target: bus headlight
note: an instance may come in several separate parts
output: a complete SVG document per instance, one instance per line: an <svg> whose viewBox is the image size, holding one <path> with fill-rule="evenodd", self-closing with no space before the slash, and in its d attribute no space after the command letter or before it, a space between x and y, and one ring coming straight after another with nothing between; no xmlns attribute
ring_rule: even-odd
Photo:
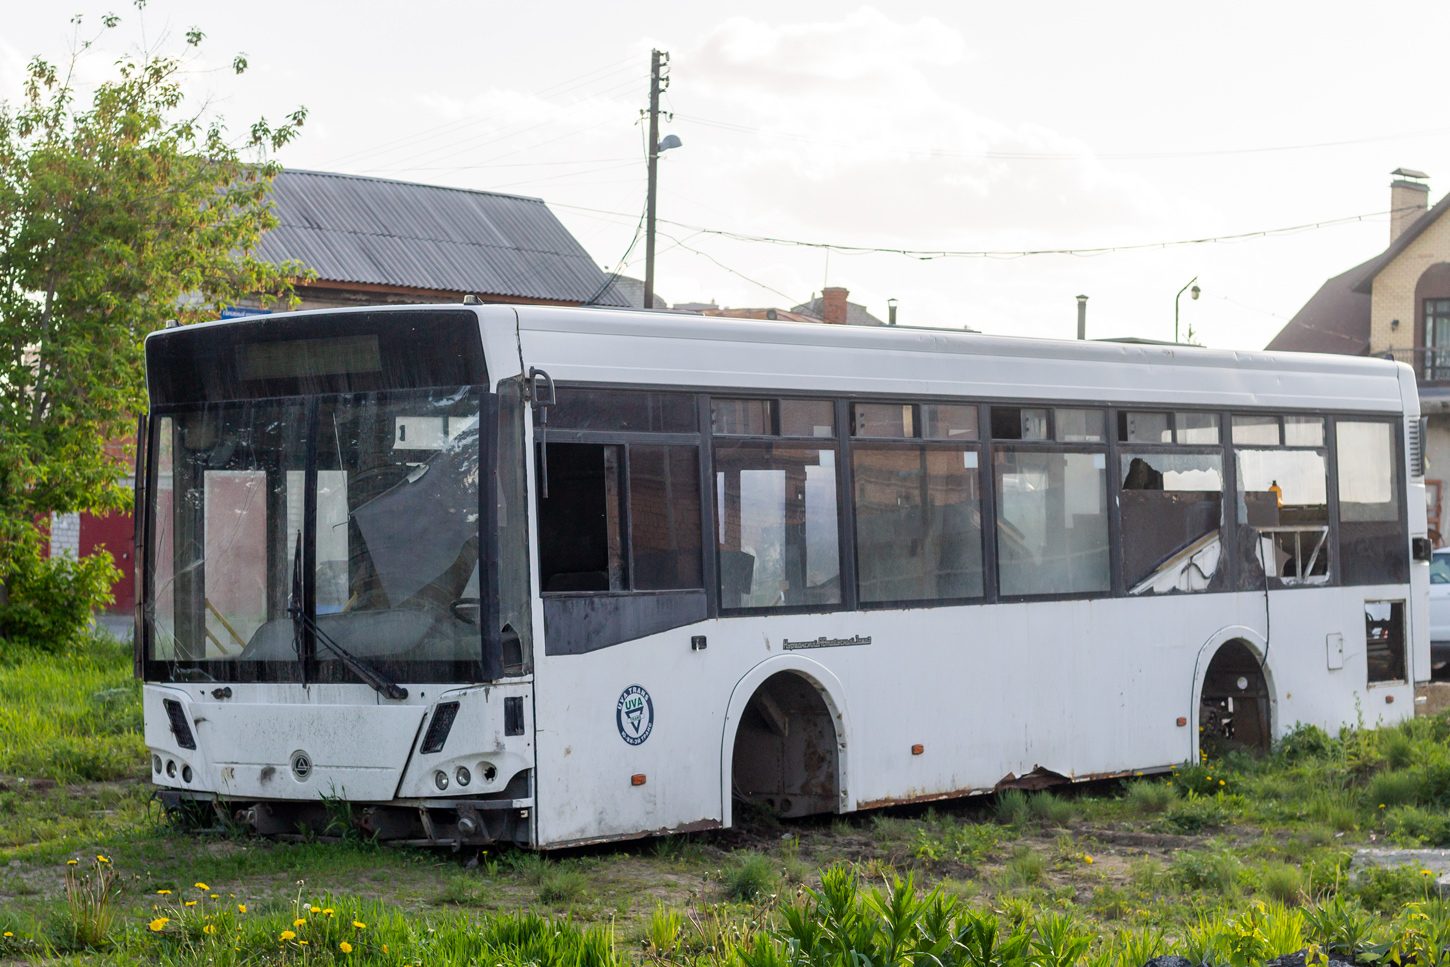
<svg viewBox="0 0 1450 967"><path fill-rule="evenodd" d="M161 774L163 768L162 761L158 755L153 754L153 771L158 774Z"/></svg>
<svg viewBox="0 0 1450 967"><path fill-rule="evenodd" d="M449 778L445 772L440 770L435 773L434 779L436 787L441 791L446 790L449 784Z"/></svg>
<svg viewBox="0 0 1450 967"><path fill-rule="evenodd" d="M457 783L461 786L467 786L471 780L471 773L465 766L459 766L456 771L455 776Z"/></svg>

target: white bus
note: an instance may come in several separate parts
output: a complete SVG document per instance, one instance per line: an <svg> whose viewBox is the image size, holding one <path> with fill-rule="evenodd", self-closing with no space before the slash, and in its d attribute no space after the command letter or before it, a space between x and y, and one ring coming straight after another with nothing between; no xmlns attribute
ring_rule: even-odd
<svg viewBox="0 0 1450 967"><path fill-rule="evenodd" d="M136 647L154 781L168 805L201 804L264 833L323 828L345 802L354 824L380 838L457 846L509 842L540 848L728 826L741 801L791 817L1169 769L1214 746L1264 747L1297 723L1393 722L1414 715L1414 682L1429 678L1428 554L1418 400L1411 368L1381 359L1215 351L1177 345L1051 341L943 331L830 326L593 309L487 305L282 313L166 330L146 341L150 419L138 498L146 559Z"/></svg>

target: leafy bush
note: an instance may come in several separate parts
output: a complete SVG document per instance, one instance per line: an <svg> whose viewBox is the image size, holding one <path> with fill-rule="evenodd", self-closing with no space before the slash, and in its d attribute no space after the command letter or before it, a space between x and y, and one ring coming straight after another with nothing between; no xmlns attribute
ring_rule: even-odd
<svg viewBox="0 0 1450 967"><path fill-rule="evenodd" d="M1327 757L1335 750L1336 742L1321 727L1301 723L1295 726L1280 740L1278 751L1284 758L1292 762L1301 760Z"/></svg>
<svg viewBox="0 0 1450 967"><path fill-rule="evenodd" d="M1173 783L1186 793L1207 796L1220 792L1231 793L1236 791L1236 775L1221 764L1206 763L1197 765L1186 765L1178 768L1174 773Z"/></svg>
<svg viewBox="0 0 1450 967"><path fill-rule="evenodd" d="M110 589L120 575L110 555L104 552L76 560L63 557L42 559L34 542L24 542L12 549L8 572L1 577L8 592L8 603L0 603L0 638L12 644L58 654L80 639L89 626L94 613L112 601Z"/></svg>

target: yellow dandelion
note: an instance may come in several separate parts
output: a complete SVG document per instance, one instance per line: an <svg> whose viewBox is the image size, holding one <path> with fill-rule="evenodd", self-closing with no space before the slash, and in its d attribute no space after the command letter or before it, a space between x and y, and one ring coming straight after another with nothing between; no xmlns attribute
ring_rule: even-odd
<svg viewBox="0 0 1450 967"><path fill-rule="evenodd" d="M193 900L191 901L186 901L184 905L187 907L193 906L197 904L197 901Z"/></svg>
<svg viewBox="0 0 1450 967"><path fill-rule="evenodd" d="M361 929L367 929L367 924L358 920L354 920L352 925L356 928Z"/></svg>
<svg viewBox="0 0 1450 967"><path fill-rule="evenodd" d="M1223 780L1219 780L1219 785L1221 786L1225 785L1225 781Z"/></svg>
<svg viewBox="0 0 1450 967"><path fill-rule="evenodd" d="M102 855L97 855L96 860L100 863L111 863L110 859Z"/></svg>
<svg viewBox="0 0 1450 967"><path fill-rule="evenodd" d="M149 929L154 932L161 932L169 922L169 918L165 917L157 917L148 924Z"/></svg>
<svg viewBox="0 0 1450 967"><path fill-rule="evenodd" d="M157 891L157 895L170 895L172 891L168 889L161 889Z"/></svg>
<svg viewBox="0 0 1450 967"><path fill-rule="evenodd" d="M205 891L210 889L206 883L198 882L193 885L197 889Z"/></svg>
<svg viewBox="0 0 1450 967"><path fill-rule="evenodd" d="M213 924L207 924L203 929L204 934L213 935L217 933L217 927Z"/></svg>
<svg viewBox="0 0 1450 967"><path fill-rule="evenodd" d="M388 953L388 946L385 944L382 945L382 950L385 954Z"/></svg>
<svg viewBox="0 0 1450 967"><path fill-rule="evenodd" d="M1090 855L1084 855L1084 861L1089 864L1091 864L1095 862L1093 857Z"/></svg>
<svg viewBox="0 0 1450 967"><path fill-rule="evenodd" d="M11 938L15 935L10 931L4 931L3 937L7 938Z"/></svg>
<svg viewBox="0 0 1450 967"><path fill-rule="evenodd" d="M214 893L209 895L211 899L218 899L219 895Z"/></svg>
<svg viewBox="0 0 1450 967"><path fill-rule="evenodd" d="M295 939L296 935L292 930L285 930L280 933L279 939L285 941Z"/></svg>
<svg viewBox="0 0 1450 967"><path fill-rule="evenodd" d="M330 917L334 916L334 910L331 908L327 908L322 911L325 915Z"/></svg>
<svg viewBox="0 0 1450 967"><path fill-rule="evenodd" d="M344 940L339 943L339 950L345 954L350 954L352 951L352 945L348 942Z"/></svg>
<svg viewBox="0 0 1450 967"><path fill-rule="evenodd" d="M245 914L247 912L247 908L245 904L238 904L237 908L239 913Z"/></svg>
<svg viewBox="0 0 1450 967"><path fill-rule="evenodd" d="M300 945L308 945L308 941L303 940L299 940L296 942Z"/></svg>
<svg viewBox="0 0 1450 967"><path fill-rule="evenodd" d="M77 865L78 861L73 859L67 861L67 866L72 866Z"/></svg>
<svg viewBox="0 0 1450 967"><path fill-rule="evenodd" d="M297 927L305 925L307 921L302 918L294 920L293 926Z"/></svg>

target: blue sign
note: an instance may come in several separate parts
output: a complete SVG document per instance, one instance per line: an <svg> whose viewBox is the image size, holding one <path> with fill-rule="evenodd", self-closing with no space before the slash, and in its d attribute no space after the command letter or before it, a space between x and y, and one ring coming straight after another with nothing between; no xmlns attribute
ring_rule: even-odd
<svg viewBox="0 0 1450 967"><path fill-rule="evenodd" d="M244 307L230 306L221 310L219 314L219 319L230 319L241 318L254 315L271 314L272 310L268 309Z"/></svg>

